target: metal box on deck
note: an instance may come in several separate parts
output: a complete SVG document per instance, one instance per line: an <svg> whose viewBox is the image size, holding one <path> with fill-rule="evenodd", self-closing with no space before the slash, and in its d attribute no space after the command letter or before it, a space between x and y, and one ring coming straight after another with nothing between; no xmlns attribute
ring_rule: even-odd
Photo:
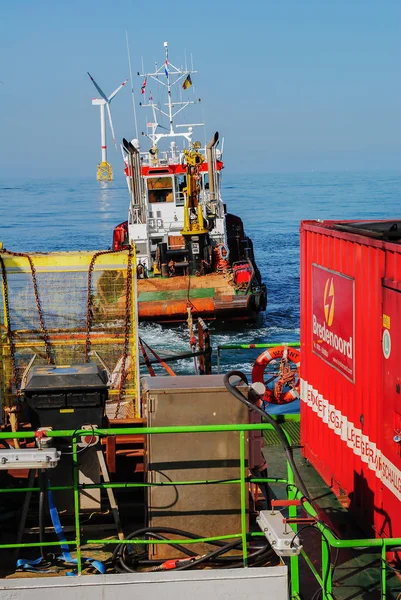
<svg viewBox="0 0 401 600"><path fill-rule="evenodd" d="M84 575L77 577L59 577L19 579L6 579L1 582L0 597L9 600L76 600L116 600L127 600L142 598L149 600L193 600L216 599L244 600L248 598L255 600L288 600L288 583L287 566L283 564L278 566L258 567L249 569L223 569L162 572L132 573L128 574Z"/></svg>
<svg viewBox="0 0 401 600"><path fill-rule="evenodd" d="M362 528L368 532L372 529L378 536L401 536L401 249L401 222L331 222L303 221L301 225L301 438L304 454L338 496L342 496Z"/></svg>
<svg viewBox="0 0 401 600"><path fill-rule="evenodd" d="M142 379L144 398L148 419L148 425L154 427L165 426L239 424L248 423L248 409L231 395L224 386L222 375L207 375L203 376L147 377ZM223 480L240 479L240 446L239 433L235 431L222 432L149 435L147 442L147 475L150 482L159 483L172 481ZM150 487L148 495L148 522L151 527L166 526L181 529L205 537L241 533L240 486L236 484L211 484ZM177 551L167 546L155 545L151 550L152 557L168 558L177 556ZM198 544L194 550L201 553L205 548Z"/></svg>

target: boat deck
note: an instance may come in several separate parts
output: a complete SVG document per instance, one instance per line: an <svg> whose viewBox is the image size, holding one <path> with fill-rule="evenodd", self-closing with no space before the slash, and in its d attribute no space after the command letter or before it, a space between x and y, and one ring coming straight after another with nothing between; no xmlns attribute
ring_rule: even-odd
<svg viewBox="0 0 401 600"><path fill-rule="evenodd" d="M154 277L146 279L139 279L137 283L138 284L139 300L144 299L168 299L172 297L177 298L181 297L184 292L185 298L188 290L191 297L207 297L208 295L235 296L235 289L228 274L222 273L211 273L200 277L179 276L167 278L158 278Z"/></svg>
<svg viewBox="0 0 401 600"><path fill-rule="evenodd" d="M188 301L191 306L193 315L213 320L219 316L229 316L235 318L250 318L249 302L250 294L242 290L237 290L232 281L232 275L225 273L213 273L198 277L179 276L168 278L137 279L139 316L140 320L151 320L172 322L177 321L181 322L187 318Z"/></svg>

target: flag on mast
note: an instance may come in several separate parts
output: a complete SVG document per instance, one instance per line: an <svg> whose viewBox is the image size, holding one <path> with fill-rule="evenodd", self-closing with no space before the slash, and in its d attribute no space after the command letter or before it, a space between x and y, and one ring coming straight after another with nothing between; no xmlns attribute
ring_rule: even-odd
<svg viewBox="0 0 401 600"><path fill-rule="evenodd" d="M168 60L166 57L165 65L165 69L164 67L166 77L168 80L169 75L168 66Z"/></svg>
<svg viewBox="0 0 401 600"><path fill-rule="evenodd" d="M147 83L147 79L145 76L143 83L141 87L141 94L144 94L145 92L146 87Z"/></svg>
<svg viewBox="0 0 401 600"><path fill-rule="evenodd" d="M185 90L189 88L192 84L192 80L191 79L190 74L188 74L182 85L182 88Z"/></svg>

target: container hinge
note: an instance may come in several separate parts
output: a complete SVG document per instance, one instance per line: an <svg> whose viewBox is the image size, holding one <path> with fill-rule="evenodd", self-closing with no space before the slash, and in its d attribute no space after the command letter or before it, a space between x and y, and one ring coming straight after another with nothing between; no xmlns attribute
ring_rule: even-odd
<svg viewBox="0 0 401 600"><path fill-rule="evenodd" d="M155 410L155 400L154 396L149 396L147 409L148 411L148 413L153 413Z"/></svg>
<svg viewBox="0 0 401 600"><path fill-rule="evenodd" d="M159 472L154 470L149 470L147 479L149 484L155 484L160 482Z"/></svg>

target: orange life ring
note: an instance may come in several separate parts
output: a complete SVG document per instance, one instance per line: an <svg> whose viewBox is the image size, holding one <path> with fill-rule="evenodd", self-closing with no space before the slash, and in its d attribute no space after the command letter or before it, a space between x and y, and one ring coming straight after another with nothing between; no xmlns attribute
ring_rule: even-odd
<svg viewBox="0 0 401 600"><path fill-rule="evenodd" d="M229 263L228 259L229 255L229 251L223 243L219 243L214 249L216 268L219 272L219 270L223 271L229 268Z"/></svg>
<svg viewBox="0 0 401 600"><path fill-rule="evenodd" d="M267 365L275 359L281 359L280 363L279 372L276 378L277 380L272 389L266 386L266 390L263 400L269 403L279 404L283 404L291 402L299 398L300 388L299 368L300 366L300 351L294 348L290 348L287 346L281 345L267 350L260 355L256 360L252 370L252 382L260 382L264 383L264 372ZM289 362L294 363L296 367L295 371L291 369ZM290 389L284 392L282 388L290 386Z"/></svg>
<svg viewBox="0 0 401 600"><path fill-rule="evenodd" d="M225 245L223 243L219 243L218 245L217 243L216 249L221 260L228 260L229 254L229 252Z"/></svg>

